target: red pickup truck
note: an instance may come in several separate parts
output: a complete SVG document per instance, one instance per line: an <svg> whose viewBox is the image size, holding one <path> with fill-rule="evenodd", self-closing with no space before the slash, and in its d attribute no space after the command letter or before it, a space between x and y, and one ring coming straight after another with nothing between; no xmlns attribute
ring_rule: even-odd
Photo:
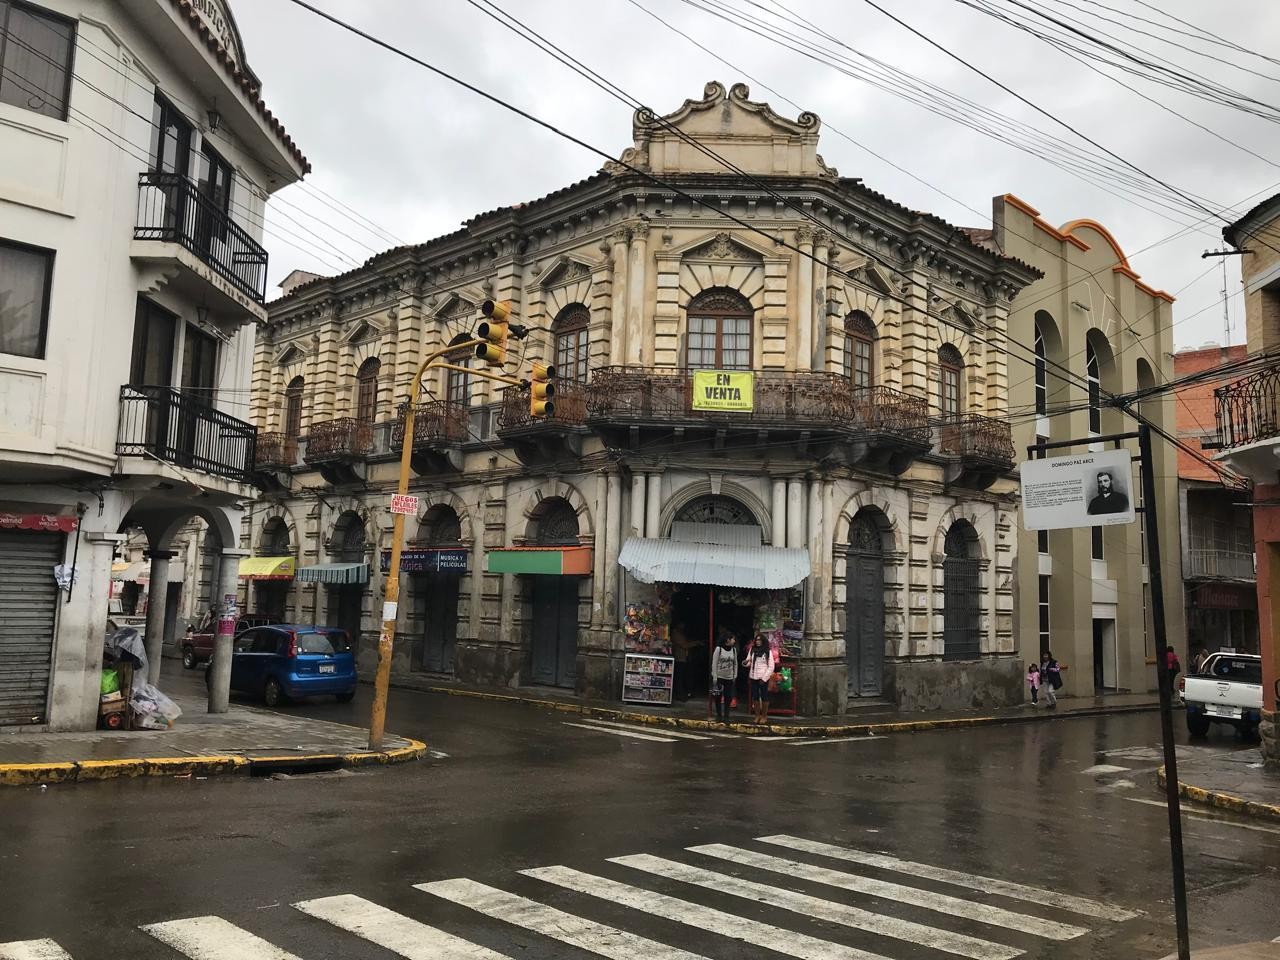
<svg viewBox="0 0 1280 960"><path fill-rule="evenodd" d="M183 667L187 669L193 669L201 663L206 662L213 656L216 638L217 617L208 613L199 624L189 627L181 646ZM237 617L233 635L238 635L243 631L251 628L276 624L278 620L274 618L255 614L247 614Z"/></svg>

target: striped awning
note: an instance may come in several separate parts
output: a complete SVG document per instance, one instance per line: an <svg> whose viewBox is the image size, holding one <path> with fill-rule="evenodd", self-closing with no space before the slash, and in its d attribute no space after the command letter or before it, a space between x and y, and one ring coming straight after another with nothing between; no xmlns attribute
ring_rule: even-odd
<svg viewBox="0 0 1280 960"><path fill-rule="evenodd" d="M369 579L369 566L367 562L355 563L330 563L305 566L297 569L296 579L303 582L314 582L335 585L350 585L367 583Z"/></svg>
<svg viewBox="0 0 1280 960"><path fill-rule="evenodd" d="M487 568L489 573L499 573L585 576L592 574L593 549L588 546L554 547L530 547L495 548L487 553Z"/></svg>
<svg viewBox="0 0 1280 960"><path fill-rule="evenodd" d="M238 575L240 579L251 580L294 580L296 569L296 562L294 557L246 557L239 560Z"/></svg>

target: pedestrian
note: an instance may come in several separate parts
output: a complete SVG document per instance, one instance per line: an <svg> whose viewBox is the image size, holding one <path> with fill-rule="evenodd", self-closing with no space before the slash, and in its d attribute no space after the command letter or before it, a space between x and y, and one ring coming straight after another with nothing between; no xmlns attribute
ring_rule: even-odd
<svg viewBox="0 0 1280 960"><path fill-rule="evenodd" d="M1190 672L1191 675L1198 675L1202 673L1205 663L1208 658L1208 653L1204 646L1201 645L1196 647L1191 663Z"/></svg>
<svg viewBox="0 0 1280 960"><path fill-rule="evenodd" d="M1062 687L1061 671L1067 668L1060 665L1050 650L1046 651L1040 669L1041 689L1045 691L1046 701L1046 708L1056 708L1057 704L1056 691Z"/></svg>
<svg viewBox="0 0 1280 960"><path fill-rule="evenodd" d="M1034 661L1029 664L1026 679L1030 689L1031 702L1034 706L1038 704L1038 693L1041 682L1039 667L1040 666Z"/></svg>
<svg viewBox="0 0 1280 960"><path fill-rule="evenodd" d="M1177 676L1181 671L1181 667L1180 662L1172 645L1168 645L1166 649L1166 662L1172 698L1176 701L1179 699L1178 689L1176 684Z"/></svg>
<svg viewBox="0 0 1280 960"><path fill-rule="evenodd" d="M774 673L776 665L776 656L772 648L761 634L756 634L743 665L748 668L748 674L754 722L761 725L767 722L769 699L769 682Z"/></svg>
<svg viewBox="0 0 1280 960"><path fill-rule="evenodd" d="M711 656L710 679L710 689L715 706L716 718L726 723L731 717L731 706L734 701L734 693L738 672L738 663L735 634L726 629L720 629L717 639L717 645Z"/></svg>

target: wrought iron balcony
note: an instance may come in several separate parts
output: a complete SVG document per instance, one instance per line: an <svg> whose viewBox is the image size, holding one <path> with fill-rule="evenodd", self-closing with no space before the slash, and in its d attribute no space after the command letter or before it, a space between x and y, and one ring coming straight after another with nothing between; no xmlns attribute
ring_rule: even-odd
<svg viewBox="0 0 1280 960"><path fill-rule="evenodd" d="M308 433L308 440L303 459L308 463L336 460L363 460L373 448L373 423L355 418L343 417L312 424Z"/></svg>
<svg viewBox="0 0 1280 960"><path fill-rule="evenodd" d="M939 453L954 460L947 468L947 483L978 489L986 489L1000 476L1013 469L1015 456L1011 426L1008 421L977 414L967 414L945 419L939 425Z"/></svg>
<svg viewBox="0 0 1280 960"><path fill-rule="evenodd" d="M256 427L216 409L170 386L125 386L121 388L116 453L122 457L140 457L242 482L248 482L255 470Z"/></svg>
<svg viewBox="0 0 1280 960"><path fill-rule="evenodd" d="M498 436L511 443L518 458L528 464L552 462L581 455L581 438L586 432L585 424L588 392L588 384L567 380L555 382L554 414L547 417L534 417L529 410L529 391L512 387L503 391L501 404L497 412L495 429Z"/></svg>
<svg viewBox="0 0 1280 960"><path fill-rule="evenodd" d="M245 295L260 304L265 301L268 256L266 250L235 222L221 206L199 189L195 182L180 174L151 171L140 174L137 222L134 239L177 243L191 252L220 277Z"/></svg>
<svg viewBox="0 0 1280 960"><path fill-rule="evenodd" d="M280 432L258 433L256 447L256 467L260 470L288 470L298 463L298 440Z"/></svg>
<svg viewBox="0 0 1280 960"><path fill-rule="evenodd" d="M1216 419L1220 447L1228 449L1248 445L1264 440L1280 439L1280 369L1274 367L1215 389Z"/></svg>
<svg viewBox="0 0 1280 960"><path fill-rule="evenodd" d="M1187 553L1187 568L1184 573L1185 577L1208 579L1227 579L1253 581L1256 577L1255 553L1212 548L1202 548L1190 547Z"/></svg>
<svg viewBox="0 0 1280 960"><path fill-rule="evenodd" d="M421 475L462 469L461 445L469 436L469 414L467 406L459 402L444 400L421 401L414 410L411 463L415 472ZM406 405L402 405L397 420L392 424L391 445L397 452L404 442Z"/></svg>

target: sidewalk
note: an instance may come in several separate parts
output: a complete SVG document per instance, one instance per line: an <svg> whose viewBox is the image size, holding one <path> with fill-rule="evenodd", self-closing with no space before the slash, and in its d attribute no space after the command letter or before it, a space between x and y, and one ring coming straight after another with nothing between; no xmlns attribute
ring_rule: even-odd
<svg viewBox="0 0 1280 960"><path fill-rule="evenodd" d="M169 675L167 670L162 682L164 690L184 711L171 730L97 731L74 733L0 733L0 786L97 780L144 776L200 776L296 769L325 769L405 762L425 755L426 745L411 739L388 736L381 751L367 750L367 731L355 727L233 704L227 714L207 714L202 674Z"/></svg>
<svg viewBox="0 0 1280 960"><path fill-rule="evenodd" d="M762 736L818 737L871 735L1103 715L1151 711L1159 708L1156 694L1124 694L1085 698L1060 698L1058 708L1051 710L1030 705L960 711L900 712L890 703L879 701L852 709L845 717L772 717L764 727L750 723L747 705L740 703L733 722L726 725L708 717L708 701L701 697L663 708L576 697L570 692L547 688L497 688L460 684L438 679L393 677L392 686L446 695L497 701L517 702L540 708L598 718L696 730L724 730Z"/></svg>
<svg viewBox="0 0 1280 960"><path fill-rule="evenodd" d="M1250 749L1178 762L1178 794L1190 801L1257 817L1280 820L1280 773L1266 770L1259 749ZM1162 766L1158 772L1159 784L1164 787L1167 777Z"/></svg>

